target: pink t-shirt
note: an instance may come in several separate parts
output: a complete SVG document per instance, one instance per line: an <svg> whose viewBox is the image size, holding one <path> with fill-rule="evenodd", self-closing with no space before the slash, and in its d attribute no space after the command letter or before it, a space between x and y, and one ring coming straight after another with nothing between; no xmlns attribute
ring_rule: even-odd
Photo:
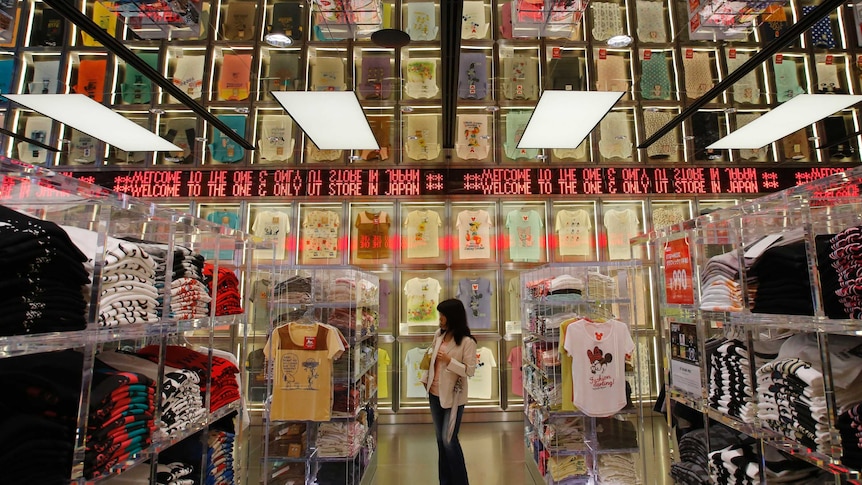
<svg viewBox="0 0 862 485"><path fill-rule="evenodd" d="M522 351L520 346L515 346L510 352L507 360L511 368L511 385L512 393L517 396L523 396L522 368L521 370L522 362Z"/></svg>
<svg viewBox="0 0 862 485"><path fill-rule="evenodd" d="M428 392L434 395L439 396L438 386L439 382L439 377L448 365L438 358L435 362L435 367L434 378ZM450 348L451 342L444 341L440 344L439 350L445 352Z"/></svg>

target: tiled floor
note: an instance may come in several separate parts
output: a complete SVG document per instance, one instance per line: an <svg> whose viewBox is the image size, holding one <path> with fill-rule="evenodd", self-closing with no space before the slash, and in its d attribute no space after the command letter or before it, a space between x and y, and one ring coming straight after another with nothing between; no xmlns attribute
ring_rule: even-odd
<svg viewBox="0 0 862 485"><path fill-rule="evenodd" d="M525 463L523 422L462 423L460 437L465 454L471 485L540 485L532 479ZM392 425L379 425L377 465L371 483L378 485L438 485L436 465L437 451L432 424L396 424ZM647 463L647 479L641 482L645 485L662 485L671 483L667 478L667 450L665 426L661 419L646 420L642 446L643 456Z"/></svg>

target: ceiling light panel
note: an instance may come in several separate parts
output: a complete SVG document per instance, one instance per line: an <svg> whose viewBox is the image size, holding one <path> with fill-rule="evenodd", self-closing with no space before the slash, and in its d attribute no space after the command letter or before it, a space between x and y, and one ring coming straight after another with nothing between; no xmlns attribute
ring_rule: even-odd
<svg viewBox="0 0 862 485"><path fill-rule="evenodd" d="M832 114L862 101L861 95L811 94L803 94L796 96L748 124L711 144L706 149L757 149L791 134Z"/></svg>
<svg viewBox="0 0 862 485"><path fill-rule="evenodd" d="M622 96L625 92L575 91L548 90L543 93L517 146L520 149L532 149L577 148L581 143Z"/></svg>
<svg viewBox="0 0 862 485"><path fill-rule="evenodd" d="M101 104L82 94L24 94L20 95L4 94L3 96L18 104L44 115L113 146L127 152L140 151L182 151L182 149Z"/></svg>
<svg viewBox="0 0 862 485"><path fill-rule="evenodd" d="M379 147L355 93L351 91L273 91L271 93L298 125L315 144L319 149L377 150Z"/></svg>

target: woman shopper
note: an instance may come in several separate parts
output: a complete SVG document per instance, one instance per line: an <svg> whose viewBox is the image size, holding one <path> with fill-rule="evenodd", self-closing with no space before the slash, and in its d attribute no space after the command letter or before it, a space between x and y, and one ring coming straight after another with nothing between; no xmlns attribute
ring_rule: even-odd
<svg viewBox="0 0 862 485"><path fill-rule="evenodd" d="M457 299L447 299L437 305L440 328L435 333L425 386L429 393L430 408L435 429L438 449L438 462L439 484L444 485L468 485L468 477L463 452L458 438L458 434L463 413L468 397L468 377L473 376L477 364L476 341L468 327L466 311L461 301Z"/></svg>

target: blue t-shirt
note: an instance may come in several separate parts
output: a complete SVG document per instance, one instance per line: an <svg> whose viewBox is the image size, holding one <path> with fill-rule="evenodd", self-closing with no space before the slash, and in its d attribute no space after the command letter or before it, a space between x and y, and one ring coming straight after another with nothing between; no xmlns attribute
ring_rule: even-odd
<svg viewBox="0 0 862 485"><path fill-rule="evenodd" d="M242 160L244 156L244 149L226 135L217 129L213 129L213 142L209 145L212 155L213 160L225 163L230 163ZM219 115L218 118L241 137L245 137L245 129L246 117L242 115Z"/></svg>
<svg viewBox="0 0 862 485"><path fill-rule="evenodd" d="M468 325L474 329L491 329L491 304L492 294L491 283L487 278L479 278L464 278L459 281L457 298L463 303L467 313L468 321Z"/></svg>

